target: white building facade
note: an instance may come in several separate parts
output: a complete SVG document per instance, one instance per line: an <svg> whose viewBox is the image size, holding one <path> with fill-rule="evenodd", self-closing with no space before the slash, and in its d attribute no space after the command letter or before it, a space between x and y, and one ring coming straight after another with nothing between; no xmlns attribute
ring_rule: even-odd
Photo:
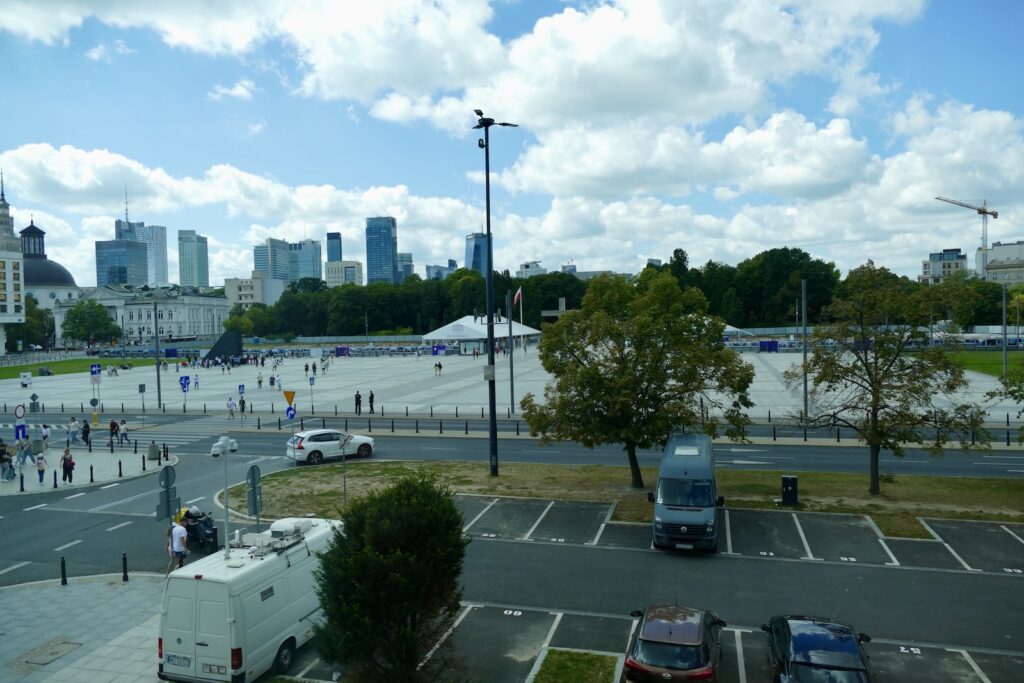
<svg viewBox="0 0 1024 683"><path fill-rule="evenodd" d="M288 284L287 280L270 277L262 271L253 271L251 278L226 278L224 288L226 297L230 308L239 305L245 310L256 304L262 304L270 306L276 303L285 290Z"/></svg>
<svg viewBox="0 0 1024 683"><path fill-rule="evenodd" d="M23 282L23 256L21 248L21 239L14 234L13 221L8 203L5 198L2 174L0 174L0 357L6 353L6 325L25 322Z"/></svg>
<svg viewBox="0 0 1024 683"><path fill-rule="evenodd" d="M328 261L325 265L325 280L328 287L334 287L346 284L350 284L363 285L363 272L362 263L358 261L342 261L332 262Z"/></svg>

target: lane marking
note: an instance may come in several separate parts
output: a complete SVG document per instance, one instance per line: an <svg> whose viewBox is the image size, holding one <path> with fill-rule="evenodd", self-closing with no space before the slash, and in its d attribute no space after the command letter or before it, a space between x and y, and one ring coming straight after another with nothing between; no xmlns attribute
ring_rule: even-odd
<svg viewBox="0 0 1024 683"><path fill-rule="evenodd" d="M159 489L154 489L152 490L143 492L127 498L115 501L92 508L88 511L93 512L101 511L115 506L130 502L142 497L158 493Z"/></svg>
<svg viewBox="0 0 1024 683"><path fill-rule="evenodd" d="M474 607L471 605L466 607L451 626L446 631L432 648L428 652L418 665L417 670L421 668L426 661L430 658L461 623L468 614Z"/></svg>
<svg viewBox="0 0 1024 683"><path fill-rule="evenodd" d="M69 500L75 498L86 495L84 491L79 493L68 496L65 497L65 500Z"/></svg>
<svg viewBox="0 0 1024 683"><path fill-rule="evenodd" d="M824 558L818 558L814 557L796 513L791 513L798 532L805 549L806 555L804 559L815 560L821 560Z"/></svg>
<svg viewBox="0 0 1024 683"><path fill-rule="evenodd" d="M746 677L744 657L741 635L741 630L736 630L734 634L737 657L737 663L739 675L739 683L746 683Z"/></svg>
<svg viewBox="0 0 1024 683"><path fill-rule="evenodd" d="M973 568L940 536L930 527L924 519L918 517L917 519L924 527L928 531L935 537L935 539L942 543L953 556L967 571L976 572L980 572L983 570Z"/></svg>
<svg viewBox="0 0 1024 683"><path fill-rule="evenodd" d="M725 516L725 520L726 538L727 543L726 554L733 554L733 548L731 534L731 529L730 514L728 509L724 511Z"/></svg>
<svg viewBox="0 0 1024 683"><path fill-rule="evenodd" d="M494 504L498 502L499 498L494 498L482 511L473 518L473 520L463 527L462 531L465 532L479 520Z"/></svg>
<svg viewBox="0 0 1024 683"><path fill-rule="evenodd" d="M21 562L5 569L0 570L0 576L7 573L18 569L31 563L25 560L25 562Z"/></svg>
<svg viewBox="0 0 1024 683"><path fill-rule="evenodd" d="M104 531L110 532L124 527L132 524L132 521L127 521L108 528Z"/></svg>
<svg viewBox="0 0 1024 683"><path fill-rule="evenodd" d="M877 538L882 547L888 555L892 561L885 564L888 566L900 566L899 562L893 554L885 542L883 538Z"/></svg>
<svg viewBox="0 0 1024 683"><path fill-rule="evenodd" d="M1016 539L1018 541L1024 545L1024 539L1023 539L1013 531L1005 526L1000 524L1000 528L1001 528Z"/></svg>
<svg viewBox="0 0 1024 683"><path fill-rule="evenodd" d="M954 649L947 648L947 651L952 652L956 652L962 655L972 669L979 678L982 683L991 683L990 679L985 674L966 650Z"/></svg>
<svg viewBox="0 0 1024 683"><path fill-rule="evenodd" d="M102 489L107 489L118 486L120 484L118 483L114 483L100 487Z"/></svg>
<svg viewBox="0 0 1024 683"><path fill-rule="evenodd" d="M41 504L26 508L22 511L29 511L41 508L46 506L48 504L42 503L44 504Z"/></svg>
<svg viewBox="0 0 1024 683"><path fill-rule="evenodd" d="M205 497L200 497L185 502L185 505L190 505L194 503L205 499Z"/></svg>
<svg viewBox="0 0 1024 683"><path fill-rule="evenodd" d="M300 672L298 673L297 677L301 679L305 677L308 672L321 661L319 657L317 657L305 668Z"/></svg>
<svg viewBox="0 0 1024 683"><path fill-rule="evenodd" d="M522 540L529 540L531 536L553 505L555 501L551 500L539 517L522 538Z"/></svg>
<svg viewBox="0 0 1024 683"><path fill-rule="evenodd" d="M53 549L53 552L57 552L71 547L76 545L82 543L82 540L76 540Z"/></svg>

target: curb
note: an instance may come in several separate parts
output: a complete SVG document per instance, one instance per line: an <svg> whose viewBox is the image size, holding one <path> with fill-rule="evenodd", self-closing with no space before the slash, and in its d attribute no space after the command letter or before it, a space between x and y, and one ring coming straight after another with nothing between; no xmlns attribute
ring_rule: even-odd
<svg viewBox="0 0 1024 683"><path fill-rule="evenodd" d="M179 457L175 455L171 455L166 463L164 463L152 469L148 469L144 472L141 471L136 474L101 480L97 479L90 483L86 483L80 486L73 486L74 490L84 491L97 486L106 485L112 482L119 482L137 479L159 473L160 469L165 466L176 466L180 461ZM41 491L13 491L9 493L4 492L0 494L0 499L13 496L34 494L45 495L56 493L65 493L71 489L64 487L53 488L48 486Z"/></svg>

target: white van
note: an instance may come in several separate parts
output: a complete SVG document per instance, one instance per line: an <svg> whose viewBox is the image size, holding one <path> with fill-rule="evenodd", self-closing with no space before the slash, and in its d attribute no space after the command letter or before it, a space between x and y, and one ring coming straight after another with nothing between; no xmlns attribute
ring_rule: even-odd
<svg viewBox="0 0 1024 683"><path fill-rule="evenodd" d="M294 659L295 651L312 637L314 622L321 613L313 572L319 565L318 553L326 550L340 522L326 519L288 518L274 522L269 530L260 534L245 534L240 541L231 543L230 559L218 552L172 572L166 582L161 605L158 647L160 680L195 682L226 681L233 683L251 682L271 668L284 674Z"/></svg>

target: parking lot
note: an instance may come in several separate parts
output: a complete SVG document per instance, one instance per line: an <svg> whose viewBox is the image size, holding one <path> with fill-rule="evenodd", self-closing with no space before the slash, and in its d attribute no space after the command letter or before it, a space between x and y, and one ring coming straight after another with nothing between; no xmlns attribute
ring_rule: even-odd
<svg viewBox="0 0 1024 683"><path fill-rule="evenodd" d="M873 564L892 568L909 567L1024 576L1024 529L1021 525L945 520L924 520L933 540L885 539L871 521L863 516L798 512L721 509L718 521L723 534L719 554L791 561ZM634 622L628 615L555 611L504 605L466 604L450 637L455 653L466 667L464 673L470 681L528 682L550 649L588 650L616 657L620 667ZM459 495L455 499L464 517L464 532L471 537L531 543L599 545L653 553L650 525L612 523L613 506L606 503ZM885 682L907 681L1017 683L1024 668L1024 655L996 651L978 652L954 648L888 641L877 638L866 646L877 681ZM720 681L728 683L769 680L764 636L758 625L730 625L723 636ZM306 647L292 672L312 680L344 680L344 673L319 661L314 648Z"/></svg>

